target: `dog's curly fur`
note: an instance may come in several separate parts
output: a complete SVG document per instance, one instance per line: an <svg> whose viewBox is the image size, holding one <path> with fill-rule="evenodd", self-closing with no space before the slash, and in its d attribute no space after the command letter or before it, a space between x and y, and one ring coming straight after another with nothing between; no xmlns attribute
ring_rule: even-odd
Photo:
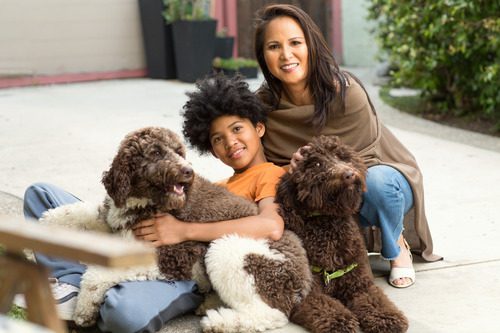
<svg viewBox="0 0 500 333"><path fill-rule="evenodd" d="M295 232L302 240L307 252L310 264L329 272L345 268L354 263L358 266L344 275L325 283L322 272L314 273L314 288L301 305L293 312L291 320L305 327L314 333L333 332L356 332L359 326L364 333L381 332L393 333L406 331L408 327L407 319L374 283L363 238L353 216L358 210L362 201L362 194L365 189L365 178L366 168L360 157L350 148L342 144L338 138L333 136L321 136L312 140L307 149L302 149L303 160L298 161L293 173L285 175L279 184L276 199L280 206L280 212L285 220L286 228Z"/></svg>
<svg viewBox="0 0 500 333"><path fill-rule="evenodd" d="M211 244L193 241L158 248L158 263L160 270L165 277L175 280L194 279L205 293L212 286L229 308L208 311L202 322L204 332L250 332L267 330L284 325L294 306L302 301L309 291L312 280L305 251L296 235L287 230L279 241L248 239L232 235L216 240ZM148 127L131 133L123 140L109 170L103 174L102 181L109 195L100 211L100 218L108 223L114 231L130 230L135 224L156 214L168 212L183 221L210 222L233 219L256 214L258 210L255 204L231 193L224 188L210 182L195 174L189 163L185 159L185 147L176 134L164 128Z"/></svg>

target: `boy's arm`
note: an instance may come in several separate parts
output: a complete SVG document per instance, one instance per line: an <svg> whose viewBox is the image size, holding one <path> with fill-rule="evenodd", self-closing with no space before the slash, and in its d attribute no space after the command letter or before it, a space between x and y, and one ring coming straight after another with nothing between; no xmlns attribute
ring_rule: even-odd
<svg viewBox="0 0 500 333"><path fill-rule="evenodd" d="M274 201L274 197L266 197L258 202L259 211L258 215L231 220L207 223L187 222L180 221L171 215L164 215L140 222L134 229L134 233L136 238L152 242L154 246L170 245L190 240L208 242L228 234L237 234L241 236L255 238L267 238L273 240L277 240L281 238L284 230L284 221L278 213L278 206Z"/></svg>

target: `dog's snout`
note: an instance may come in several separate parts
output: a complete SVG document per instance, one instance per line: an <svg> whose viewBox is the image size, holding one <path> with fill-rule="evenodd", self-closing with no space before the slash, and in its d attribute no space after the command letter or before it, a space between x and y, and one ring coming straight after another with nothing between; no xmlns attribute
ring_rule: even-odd
<svg viewBox="0 0 500 333"><path fill-rule="evenodd" d="M188 166L185 166L181 168L181 173L186 177L191 177L193 174L193 170L192 168Z"/></svg>
<svg viewBox="0 0 500 333"><path fill-rule="evenodd" d="M343 174L343 180L349 183L352 183L354 180L354 174L352 170L345 170Z"/></svg>

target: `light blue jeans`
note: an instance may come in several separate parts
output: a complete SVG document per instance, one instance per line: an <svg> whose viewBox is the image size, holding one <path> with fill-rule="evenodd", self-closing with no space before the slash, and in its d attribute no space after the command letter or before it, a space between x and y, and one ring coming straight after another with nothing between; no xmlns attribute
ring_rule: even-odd
<svg viewBox="0 0 500 333"><path fill-rule="evenodd" d="M390 260L397 258L400 252L400 248L397 241L403 230L403 222L405 214L413 207L413 196L411 187L405 177L397 169L384 165L377 165L368 168L367 177L366 176L367 190L363 196L363 202L360 212L360 222L362 226L375 226L379 228L381 232L381 238L382 248L381 253L384 258Z"/></svg>
<svg viewBox="0 0 500 333"><path fill-rule="evenodd" d="M151 281L123 282L113 287L106 292L104 301L100 308L100 317L98 321L99 329L104 332L122 333L145 332L157 332L168 321L173 318L197 308L203 298L197 292L197 285L192 281L171 281L159 280ZM24 198L24 213L26 218L38 220L46 210L79 201L77 197L55 186L44 183L36 183L26 190ZM82 274L86 271L86 266L79 263L45 256L37 253L35 255L37 262L48 267L52 275L60 281L79 287Z"/></svg>

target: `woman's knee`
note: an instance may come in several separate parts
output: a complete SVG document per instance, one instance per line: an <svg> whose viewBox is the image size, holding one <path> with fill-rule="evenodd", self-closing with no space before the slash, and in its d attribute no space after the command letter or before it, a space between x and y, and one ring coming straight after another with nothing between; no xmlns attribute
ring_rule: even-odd
<svg viewBox="0 0 500 333"><path fill-rule="evenodd" d="M385 210L392 211L397 210L405 214L410 210L413 205L413 193L410 185L402 173L391 167L383 165L368 168L367 179L367 191L363 196L363 205L360 212L369 215L381 210Z"/></svg>
<svg viewBox="0 0 500 333"><path fill-rule="evenodd" d="M365 199L374 204L380 205L387 201L390 198L392 202L395 197L400 197L401 187L400 182L398 178L400 177L404 179L404 176L397 170L391 167L384 165L378 165L369 168L366 179L367 191L365 194Z"/></svg>

